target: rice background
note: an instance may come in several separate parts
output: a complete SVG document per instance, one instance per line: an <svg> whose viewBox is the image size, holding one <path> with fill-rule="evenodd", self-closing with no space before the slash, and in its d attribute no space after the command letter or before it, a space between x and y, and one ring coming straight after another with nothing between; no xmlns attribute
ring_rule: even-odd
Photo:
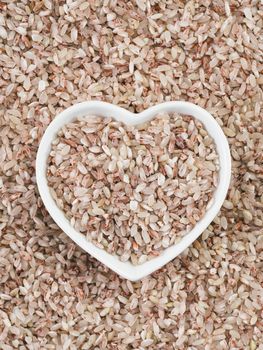
<svg viewBox="0 0 263 350"><path fill-rule="evenodd" d="M0 1L0 250L0 350L34 349L168 349L210 350L219 349L263 350L263 235L262 142L263 122L262 108L263 62L263 7L261 1L143 1L96 1L24 1ZM119 277L80 249L55 225L43 206L36 187L34 163L39 142L48 124L61 111L74 103L91 99L104 100L138 112L156 103L172 100L188 100L208 109L222 126L229 141L233 162L232 181L227 199L218 216L198 240L180 256L155 273L141 281L133 283Z"/></svg>

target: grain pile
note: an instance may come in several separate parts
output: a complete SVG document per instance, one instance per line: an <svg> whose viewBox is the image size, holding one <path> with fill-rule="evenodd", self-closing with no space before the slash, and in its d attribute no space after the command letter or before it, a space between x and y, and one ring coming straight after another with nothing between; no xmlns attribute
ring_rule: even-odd
<svg viewBox="0 0 263 350"><path fill-rule="evenodd" d="M263 9L260 0L242 1L122 1L83 1L65 2L44 0L40 1L0 1L0 101L1 105L0 154L0 230L0 347L5 350L22 349L155 349L202 349L263 350L262 312L263 206L262 181L262 51ZM233 162L232 184L221 212L200 238L183 254L160 270L142 281L131 283L122 279L84 253L61 232L44 209L36 188L34 162L41 135L55 115L75 102L98 99L118 104L132 111L140 111L158 102L181 99L193 102L208 109L222 126L229 140Z"/></svg>
<svg viewBox="0 0 263 350"><path fill-rule="evenodd" d="M150 122L133 126L128 126L111 118L93 116L81 117L63 127L58 133L52 145L48 161L47 178L51 194L74 228L97 246L113 254L118 255L121 261L130 261L134 264L140 264L159 255L166 248L177 242L192 229L204 215L208 207L212 205L212 197L218 181L219 161L214 142L200 122L192 117L175 114L160 113Z"/></svg>

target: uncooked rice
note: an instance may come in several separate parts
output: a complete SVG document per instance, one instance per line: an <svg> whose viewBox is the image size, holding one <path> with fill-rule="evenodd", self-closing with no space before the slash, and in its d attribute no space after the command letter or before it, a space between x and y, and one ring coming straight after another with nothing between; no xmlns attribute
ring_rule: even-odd
<svg viewBox="0 0 263 350"><path fill-rule="evenodd" d="M147 0L127 1L100 0L84 1L0 1L0 220L0 348L7 350L19 349L40 350L118 349L213 350L263 350L262 312L263 306L263 249L262 126L263 8L261 0L168 1ZM139 112L156 103L172 100L187 100L207 109L216 119L228 137L232 158L232 182L225 202L219 214L198 240L178 257L158 271L141 281L133 283L121 278L81 250L57 227L44 208L36 187L34 163L39 142L47 126L58 113L75 103L92 99L98 99L117 104L133 112Z"/></svg>
<svg viewBox="0 0 263 350"><path fill-rule="evenodd" d="M121 261L130 261L134 264L140 264L159 255L163 249L179 242L182 237L187 234L204 215L208 207L212 205L212 197L218 181L218 170L219 162L214 143L202 124L197 119L187 116L181 116L176 113L159 113L150 122L133 126L129 126L110 118L94 116L81 117L74 121L65 125L58 133L53 143L48 160L47 178L51 194L62 211L76 230L82 233L97 246L119 256Z"/></svg>

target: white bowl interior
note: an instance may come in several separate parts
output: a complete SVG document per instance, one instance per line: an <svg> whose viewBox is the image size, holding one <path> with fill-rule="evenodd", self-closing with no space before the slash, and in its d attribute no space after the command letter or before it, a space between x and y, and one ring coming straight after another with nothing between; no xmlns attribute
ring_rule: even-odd
<svg viewBox="0 0 263 350"><path fill-rule="evenodd" d="M200 107L191 103L182 101L166 102L150 108L138 114L132 113L120 107L108 103L97 101L90 101L77 104L65 110L54 119L47 128L41 141L38 149L36 161L36 176L38 188L45 207L59 227L74 241L82 248L121 276L132 281L138 280L158 269L177 256L191 244L206 229L217 214L224 201L229 186L231 174L231 160L228 142L221 128L212 116L207 111ZM214 140L218 152L220 165L219 176L219 183L214 195L214 199L213 203L204 216L189 233L185 236L177 243L164 250L159 256L138 266L134 266L129 262L121 262L117 256L113 256L104 250L97 247L92 243L87 241L84 235L78 232L72 227L62 211L57 206L50 193L46 176L47 161L51 148L51 143L61 127L79 116L92 115L98 115L106 117L113 117L117 120L132 125L146 122L150 120L159 112L176 112L183 114L191 115L202 122Z"/></svg>

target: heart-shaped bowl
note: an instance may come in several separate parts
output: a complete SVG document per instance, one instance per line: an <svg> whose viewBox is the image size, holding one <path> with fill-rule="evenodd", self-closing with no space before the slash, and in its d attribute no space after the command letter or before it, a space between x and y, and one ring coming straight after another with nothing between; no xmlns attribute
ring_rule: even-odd
<svg viewBox="0 0 263 350"><path fill-rule="evenodd" d="M76 243L84 250L124 278L133 281L138 280L157 270L177 256L195 241L209 225L218 213L226 196L230 182L231 174L231 159L229 147L227 140L221 128L212 115L202 108L192 103L181 101L165 102L152 107L138 114L133 113L113 104L99 101L89 101L76 104L68 108L59 114L50 124L46 130L40 143L36 160L36 179L40 195L46 208L51 216L60 228ZM104 250L97 247L86 239L84 235L74 229L64 214L62 210L59 209L50 193L46 175L48 157L51 149L51 144L57 133L64 125L81 116L96 115L104 117L113 117L118 121L122 122L129 125L134 125L147 122L154 118L159 112L175 112L182 114L189 115L201 121L210 135L214 140L219 158L219 182L213 196L213 200L212 204L203 217L190 232L185 235L179 242L165 249L159 256L140 265L135 266L128 262L121 262L118 257L110 254Z"/></svg>

